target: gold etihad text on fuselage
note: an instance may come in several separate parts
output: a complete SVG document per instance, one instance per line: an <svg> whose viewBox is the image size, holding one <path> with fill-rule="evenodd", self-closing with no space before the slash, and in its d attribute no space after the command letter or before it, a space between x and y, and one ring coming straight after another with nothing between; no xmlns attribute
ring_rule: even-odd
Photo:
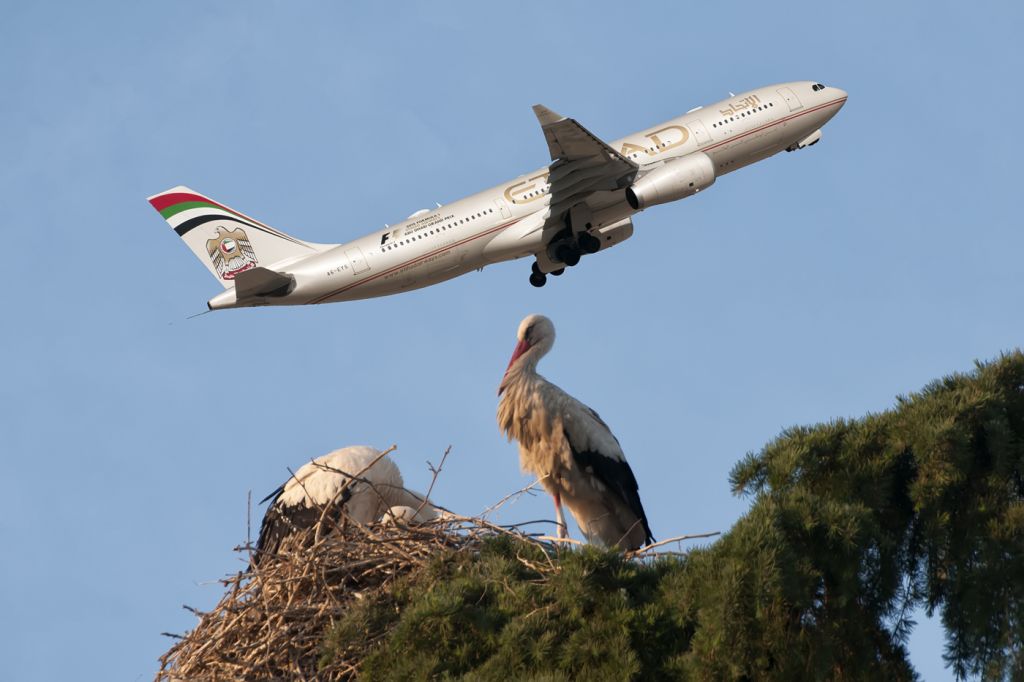
<svg viewBox="0 0 1024 682"><path fill-rule="evenodd" d="M536 188L545 184L549 174L545 171L522 181L513 184L507 187L504 191L504 196L507 201L518 204L527 203L540 199L544 196L542 192L538 191L533 193Z"/></svg>
<svg viewBox="0 0 1024 682"><path fill-rule="evenodd" d="M647 134L643 136L651 143L646 146L627 142L622 144L619 153L627 157L637 153L643 153L648 156L653 157L669 149L681 146L689 140L690 134L686 127L679 125L670 125ZM511 203L520 204L529 203L541 199L546 195L537 188L545 185L549 174L545 171L504 188L504 198Z"/></svg>
<svg viewBox="0 0 1024 682"><path fill-rule="evenodd" d="M722 115L727 117L746 110L755 108L761 102L757 95L749 95L736 102L730 104L728 108L719 110Z"/></svg>
<svg viewBox="0 0 1024 682"><path fill-rule="evenodd" d="M623 156L629 157L638 153L642 153L652 157L667 150L683 145L688 141L690 134L686 127L679 125L671 125L644 135L652 144L644 146L627 142L622 145L620 152Z"/></svg>

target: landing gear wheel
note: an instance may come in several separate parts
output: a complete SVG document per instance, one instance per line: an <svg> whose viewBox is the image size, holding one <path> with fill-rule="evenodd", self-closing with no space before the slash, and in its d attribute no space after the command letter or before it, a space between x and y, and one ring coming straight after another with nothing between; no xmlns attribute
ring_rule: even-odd
<svg viewBox="0 0 1024 682"><path fill-rule="evenodd" d="M587 254L592 254L597 252L600 248L600 240L589 233L581 233L578 238L580 249Z"/></svg>
<svg viewBox="0 0 1024 682"><path fill-rule="evenodd" d="M563 267L548 273L554 276L560 276L565 272L565 268Z"/></svg>
<svg viewBox="0 0 1024 682"><path fill-rule="evenodd" d="M535 287L539 288L545 285L547 280L546 276L542 273L538 273L534 272L536 273L531 274L529 278L530 283Z"/></svg>
<svg viewBox="0 0 1024 682"><path fill-rule="evenodd" d="M540 270L539 265L535 260L531 265L531 270L532 274L539 275L545 274Z"/></svg>
<svg viewBox="0 0 1024 682"><path fill-rule="evenodd" d="M572 248L566 255L566 257L562 259L566 266L572 267L578 264L580 260L581 256L580 252Z"/></svg>

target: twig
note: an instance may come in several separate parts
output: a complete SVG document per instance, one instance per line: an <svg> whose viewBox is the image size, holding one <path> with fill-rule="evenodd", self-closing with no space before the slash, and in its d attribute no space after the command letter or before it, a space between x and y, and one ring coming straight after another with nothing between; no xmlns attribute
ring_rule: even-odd
<svg viewBox="0 0 1024 682"><path fill-rule="evenodd" d="M252 492L250 488L247 493L246 531L246 545L248 552L249 563L252 564L253 560L253 556L251 534L252 502Z"/></svg>
<svg viewBox="0 0 1024 682"><path fill-rule="evenodd" d="M488 507L480 514L480 518L485 518L490 514L498 509L511 499L526 494L532 495L534 490L539 486L546 476L544 476L534 481L527 486L507 495L496 503Z"/></svg>
<svg viewBox="0 0 1024 682"><path fill-rule="evenodd" d="M442 456L440 464L435 468L429 460L427 462L428 467L432 474L432 478L424 499L416 510L416 514L417 516L428 502L434 488L436 482L444 466L446 460L451 450L452 446L449 444Z"/></svg>
<svg viewBox="0 0 1024 682"><path fill-rule="evenodd" d="M630 557L638 557L648 553L655 548L672 543L686 540L706 538L721 535L720 531L712 532L698 534L682 535L654 543L648 545L640 549L634 551L630 553Z"/></svg>
<svg viewBox="0 0 1024 682"><path fill-rule="evenodd" d="M558 544L568 544L578 546L580 546L587 544L582 541L571 538L562 538L555 536L549 536L544 535L540 536L535 536L536 540Z"/></svg>

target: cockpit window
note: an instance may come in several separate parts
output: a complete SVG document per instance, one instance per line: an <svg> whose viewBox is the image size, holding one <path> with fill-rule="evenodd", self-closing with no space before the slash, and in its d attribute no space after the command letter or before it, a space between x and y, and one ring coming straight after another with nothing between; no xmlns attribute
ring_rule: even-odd
<svg viewBox="0 0 1024 682"><path fill-rule="evenodd" d="M818 83L817 83L812 86L812 90L817 91L825 88L824 84Z"/></svg>

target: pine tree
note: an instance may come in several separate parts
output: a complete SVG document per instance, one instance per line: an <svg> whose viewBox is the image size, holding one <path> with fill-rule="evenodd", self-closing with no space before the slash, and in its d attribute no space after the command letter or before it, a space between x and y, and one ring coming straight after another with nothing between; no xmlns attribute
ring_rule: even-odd
<svg viewBox="0 0 1024 682"><path fill-rule="evenodd" d="M366 632L389 632L383 643L368 653L363 670L365 679L452 677L568 679L915 680L905 647L916 608L940 613L947 635L946 660L959 677L1024 680L1024 355L1016 352L979 366L971 374L951 376L897 402L893 409L859 419L788 429L758 453L748 454L730 473L734 492L751 498L751 509L718 541L681 559L639 562L590 548L558 556L559 570L552 575L530 569L533 547L504 540L488 543L478 555L440 557L431 568L405 577L386 595L365 601L329 634L323 653L358 647Z"/></svg>

